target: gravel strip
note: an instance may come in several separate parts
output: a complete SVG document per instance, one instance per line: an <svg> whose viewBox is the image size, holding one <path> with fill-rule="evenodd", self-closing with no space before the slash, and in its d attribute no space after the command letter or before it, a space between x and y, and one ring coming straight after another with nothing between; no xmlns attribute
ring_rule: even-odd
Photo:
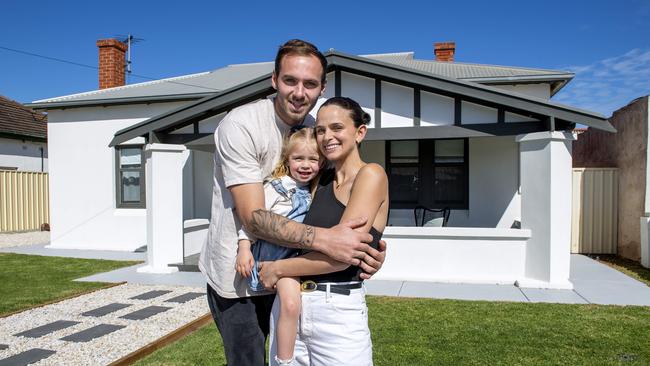
<svg viewBox="0 0 650 366"><path fill-rule="evenodd" d="M0 319L0 343L9 345L8 349L0 350L0 360L30 349L37 348L55 350L55 354L34 364L39 365L107 365L141 348L209 312L205 295L179 305L164 301L191 292L205 292L204 288L183 287L179 286L124 284L77 297L54 304L29 310ZM87 342L79 343L63 341L62 338L101 324L124 326L126 327ZM16 337L15 334L59 320L77 321L81 323L37 338ZM120 318L124 315L151 306L166 306L172 308L143 320L131 320ZM82 313L116 302L133 305L100 317L83 316ZM137 300L129 298L154 290L172 291L163 296L146 300Z"/></svg>
<svg viewBox="0 0 650 366"><path fill-rule="evenodd" d="M50 232L46 231L30 231L32 232L12 233L0 233L0 248L20 246L37 244L50 243Z"/></svg>

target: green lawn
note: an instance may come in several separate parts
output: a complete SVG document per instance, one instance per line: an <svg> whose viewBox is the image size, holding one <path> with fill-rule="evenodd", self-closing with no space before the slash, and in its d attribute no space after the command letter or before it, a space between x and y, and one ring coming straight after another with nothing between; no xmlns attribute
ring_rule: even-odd
<svg viewBox="0 0 650 366"><path fill-rule="evenodd" d="M79 294L92 290L107 286L107 283L91 282L73 282L74 279L127 266L133 265L139 262L114 261L41 256L14 254L6 254L0 253L0 317L14 312Z"/></svg>
<svg viewBox="0 0 650 366"><path fill-rule="evenodd" d="M373 339L374 361L376 365L644 365L650 364L650 307L625 307L611 306L544 304L391 298L387 297L368 297L370 324ZM135 365L225 365L221 343L216 327L212 324L140 361Z"/></svg>

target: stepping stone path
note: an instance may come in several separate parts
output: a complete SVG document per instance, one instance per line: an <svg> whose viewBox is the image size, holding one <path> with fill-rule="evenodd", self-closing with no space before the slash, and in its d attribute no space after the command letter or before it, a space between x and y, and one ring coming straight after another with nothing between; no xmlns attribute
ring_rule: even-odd
<svg viewBox="0 0 650 366"><path fill-rule="evenodd" d="M14 335L20 338L20 336L24 337L37 338L54 332L63 329L67 328L74 325L79 324L79 322L73 321L68 321L60 320L62 321L57 321L41 326L16 334Z"/></svg>
<svg viewBox="0 0 650 366"><path fill-rule="evenodd" d="M50 356L57 352L49 350L34 348L36 349L31 349L16 355L0 360L0 366L14 366L29 365L37 362Z"/></svg>
<svg viewBox="0 0 650 366"><path fill-rule="evenodd" d="M206 294L204 293L190 292L167 300L164 302L180 303L184 303L188 301L193 300L198 297L204 296Z"/></svg>
<svg viewBox="0 0 650 366"><path fill-rule="evenodd" d="M93 310L82 313L83 316L85 316L100 317L122 309L131 306L131 304L112 303Z"/></svg>
<svg viewBox="0 0 650 366"><path fill-rule="evenodd" d="M93 365L107 365L145 346L187 324L209 313L204 289L178 286L126 284L97 291L71 299L29 310L0 319L0 366L11 365L62 365L66 364Z"/></svg>
<svg viewBox="0 0 650 366"><path fill-rule="evenodd" d="M126 327L125 326L105 324L100 324L82 331L64 337L60 340L75 342L87 342L118 330Z"/></svg>
<svg viewBox="0 0 650 366"><path fill-rule="evenodd" d="M125 315L120 318L134 320L143 320L162 312L166 311L170 309L169 307L154 306L150 306L139 310Z"/></svg>

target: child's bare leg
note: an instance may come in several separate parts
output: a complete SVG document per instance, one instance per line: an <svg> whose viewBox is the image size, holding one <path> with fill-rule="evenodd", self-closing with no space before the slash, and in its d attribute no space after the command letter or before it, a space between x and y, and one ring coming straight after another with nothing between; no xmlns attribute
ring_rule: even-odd
<svg viewBox="0 0 650 366"><path fill-rule="evenodd" d="M281 360L289 360L293 358L294 349L297 330L297 325L301 310L301 296L299 279L294 277L283 277L276 283L277 294L280 300L280 312L276 327L277 347L277 357Z"/></svg>

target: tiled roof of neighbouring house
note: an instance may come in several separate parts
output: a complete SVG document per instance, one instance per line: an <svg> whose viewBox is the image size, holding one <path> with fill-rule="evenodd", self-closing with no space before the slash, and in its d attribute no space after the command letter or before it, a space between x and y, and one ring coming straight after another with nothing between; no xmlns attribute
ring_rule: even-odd
<svg viewBox="0 0 650 366"><path fill-rule="evenodd" d="M0 95L0 135L43 139L47 139L47 115L35 111L17 102Z"/></svg>

